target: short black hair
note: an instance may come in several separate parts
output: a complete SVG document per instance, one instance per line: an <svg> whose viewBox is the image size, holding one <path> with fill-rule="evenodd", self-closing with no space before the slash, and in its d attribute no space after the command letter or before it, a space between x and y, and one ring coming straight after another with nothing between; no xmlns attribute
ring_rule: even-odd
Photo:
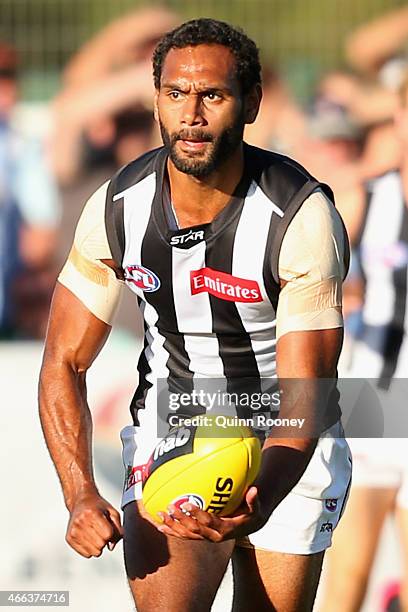
<svg viewBox="0 0 408 612"><path fill-rule="evenodd" d="M191 46L197 46L203 44L217 44L227 47L233 53L236 63L236 75L241 87L242 93L246 94L257 84L261 84L261 67L259 57L259 51L254 41L249 38L241 29L232 26L225 22L208 18L200 18L186 22L164 35L157 45L153 55L153 68L154 84L156 89L160 89L160 82L163 64L168 53L172 49L180 49Z"/></svg>

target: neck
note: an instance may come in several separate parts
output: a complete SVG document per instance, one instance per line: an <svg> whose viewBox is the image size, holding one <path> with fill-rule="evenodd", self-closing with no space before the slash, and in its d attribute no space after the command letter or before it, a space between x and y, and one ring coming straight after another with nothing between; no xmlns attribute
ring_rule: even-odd
<svg viewBox="0 0 408 612"><path fill-rule="evenodd" d="M242 177L244 166L243 144L241 144L233 154L211 174L202 178L197 178L179 171L169 157L168 164L168 170L170 185L171 198L181 227L210 223L215 217L228 203Z"/></svg>

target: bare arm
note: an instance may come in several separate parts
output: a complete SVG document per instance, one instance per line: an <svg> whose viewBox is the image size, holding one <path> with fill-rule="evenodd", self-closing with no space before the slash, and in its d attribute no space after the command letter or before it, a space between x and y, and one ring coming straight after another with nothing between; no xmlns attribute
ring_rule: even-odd
<svg viewBox="0 0 408 612"><path fill-rule="evenodd" d="M346 56L350 64L355 68L363 72L374 75L384 62L401 49L408 39L408 7L404 7L386 14L358 28L348 39L346 45Z"/></svg>
<svg viewBox="0 0 408 612"><path fill-rule="evenodd" d="M343 328L292 332L280 338L277 344L277 362L281 393L280 418L305 418L304 433L300 433L288 428L273 428L263 447L263 457L261 471L257 483L261 503L265 508L268 515L292 489L301 477L309 462L316 445L321 428L323 412L328 403L328 397L335 383L337 364L343 340ZM327 379L331 379L333 384L327 384ZM325 379L324 385L321 379Z"/></svg>
<svg viewBox="0 0 408 612"><path fill-rule="evenodd" d="M125 109L141 104L147 108L152 105L154 89L149 65L145 62L130 66L78 88L69 88L62 92L53 102L53 128L50 137L50 148L52 168L61 183L66 184L73 180L77 174L81 165L82 136L87 128L93 125L95 121L111 118Z"/></svg>
<svg viewBox="0 0 408 612"><path fill-rule="evenodd" d="M120 539L122 533L119 514L110 504L99 495L94 478L92 463L92 420L86 397L86 372L103 346L110 332L111 327L93 315L66 287L57 283L53 299L43 361L40 376L39 394L40 418L47 445L60 479L66 505L71 515L66 538L69 544L82 555L87 557L100 555L104 546L109 543L113 544Z"/></svg>
<svg viewBox="0 0 408 612"><path fill-rule="evenodd" d="M79 50L71 60L64 72L64 79L66 86L87 86L90 82L104 77L113 69L141 59L146 51L146 45L160 38L164 33L177 25L178 17L172 12L164 8L152 8L130 12L115 20L100 31Z"/></svg>

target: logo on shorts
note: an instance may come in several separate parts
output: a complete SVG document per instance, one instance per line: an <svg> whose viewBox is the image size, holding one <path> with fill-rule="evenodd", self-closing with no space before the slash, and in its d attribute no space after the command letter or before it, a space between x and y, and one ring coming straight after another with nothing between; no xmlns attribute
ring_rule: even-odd
<svg viewBox="0 0 408 612"><path fill-rule="evenodd" d="M330 512L335 512L337 509L338 499L326 499L325 501L325 505L326 509Z"/></svg>
<svg viewBox="0 0 408 612"><path fill-rule="evenodd" d="M186 494L178 497L171 502L171 505L174 505L178 509L182 510L181 506L186 503L189 503L196 506L203 511L205 504L204 499L200 496L196 494L190 493L191 494Z"/></svg>
<svg viewBox="0 0 408 612"><path fill-rule="evenodd" d="M320 533L329 532L331 533L333 530L333 523L329 522L326 522L322 524L320 529Z"/></svg>
<svg viewBox="0 0 408 612"><path fill-rule="evenodd" d="M124 271L125 275L125 280L132 285L133 285L145 292L152 292L157 291L160 287L161 283L159 279L156 274L147 268L139 265L132 265L126 267Z"/></svg>
<svg viewBox="0 0 408 612"><path fill-rule="evenodd" d="M257 281L236 277L230 274L215 270L208 267L190 272L191 294L194 295L205 292L221 299L233 302L252 303L262 302L262 295Z"/></svg>
<svg viewBox="0 0 408 612"><path fill-rule="evenodd" d="M146 478L148 471L148 464L144 464L133 467L129 464L127 467L125 479L124 491L129 490L133 486L141 482Z"/></svg>

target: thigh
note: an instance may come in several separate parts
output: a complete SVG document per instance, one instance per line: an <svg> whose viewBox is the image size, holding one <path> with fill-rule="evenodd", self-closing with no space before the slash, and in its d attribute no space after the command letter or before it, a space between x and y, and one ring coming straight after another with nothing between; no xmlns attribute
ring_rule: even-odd
<svg viewBox="0 0 408 612"><path fill-rule="evenodd" d="M308 555L302 555L272 552L251 548L238 547L234 550L233 559L234 591L233 612L246 612L252 608L260 612L274 611L281 612L308 612L312 610L319 581L324 554L324 551Z"/></svg>
<svg viewBox="0 0 408 612"><path fill-rule="evenodd" d="M391 488L380 488L352 487L347 507L343 517L334 535L332 549L328 552L324 580L325 587L322 608L325 612L348 612L360 610L365 594L369 575L383 523L386 516L393 508L396 490Z"/></svg>
<svg viewBox="0 0 408 612"><path fill-rule="evenodd" d="M209 611L229 561L234 545L233 541L218 544L202 541L182 540L166 536L160 533L137 505L135 501L126 505L124 509L124 550L126 570L130 586L138 612L163 611L170 612Z"/></svg>

